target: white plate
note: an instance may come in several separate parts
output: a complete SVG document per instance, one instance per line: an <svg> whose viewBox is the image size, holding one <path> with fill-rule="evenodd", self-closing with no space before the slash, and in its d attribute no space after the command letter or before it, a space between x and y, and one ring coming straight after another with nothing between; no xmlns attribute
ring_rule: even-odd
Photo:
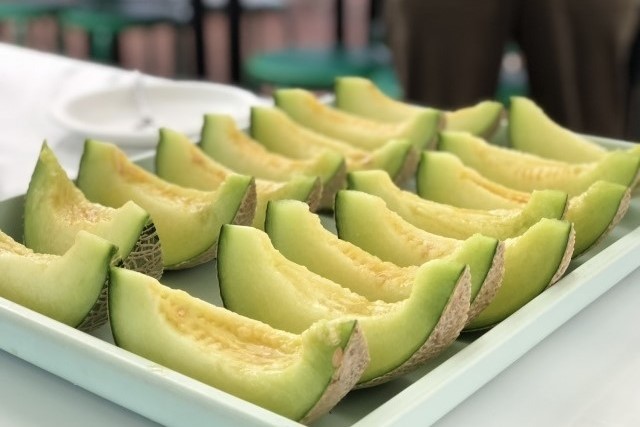
<svg viewBox="0 0 640 427"><path fill-rule="evenodd" d="M202 126L204 113L221 113L231 115L241 127L247 127L251 106L263 104L259 97L248 91L234 86L206 82L184 81L172 81L156 79L144 81L140 89L155 122L155 126L140 127L141 112L134 96L134 78L128 84L84 93L64 99L53 108L52 114L61 125L84 138L94 138L127 146L154 147L157 142L158 127L166 127L183 133L193 138L198 136Z"/></svg>

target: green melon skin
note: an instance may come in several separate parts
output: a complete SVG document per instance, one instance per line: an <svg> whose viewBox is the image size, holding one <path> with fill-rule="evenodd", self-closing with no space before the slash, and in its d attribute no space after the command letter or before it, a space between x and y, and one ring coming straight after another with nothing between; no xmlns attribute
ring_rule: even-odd
<svg viewBox="0 0 640 427"><path fill-rule="evenodd" d="M640 158L621 151L610 152L596 162L573 164L549 159L503 147L492 145L481 139L463 132L442 132L438 144L438 150L452 153L459 157L464 164L474 169L489 179L506 186L519 190L528 192L541 189L554 189L566 192L571 197L583 193L595 182L601 180L613 182L626 186L631 186L635 184L640 166Z"/></svg>
<svg viewBox="0 0 640 427"><path fill-rule="evenodd" d="M382 146L372 151L367 151L350 145L346 142L323 135L300 125L294 121L282 111L276 108L264 107L252 107L250 132L252 137L269 150L290 157L300 159L312 158L329 150L335 151L344 156L348 172L359 170L380 169L387 171L393 177L395 182L402 183L414 175L417 165L418 157L417 152L407 140L389 140Z"/></svg>
<svg viewBox="0 0 640 427"><path fill-rule="evenodd" d="M405 121L419 114L432 109L396 100L383 93L371 80L361 77L349 77L336 78L335 89L335 105L339 110L370 119L395 123ZM464 131L487 138L491 137L498 127L504 114L504 108L500 102L486 100L471 106L452 111L443 112L444 130L453 130Z"/></svg>
<svg viewBox="0 0 640 427"><path fill-rule="evenodd" d="M107 309L105 304L109 277L109 267L116 252L116 247L106 240L87 232L80 230L77 235L73 244L63 255L40 254L34 252L0 231L0 296L70 326L85 330L90 330L106 321Z"/></svg>
<svg viewBox="0 0 640 427"><path fill-rule="evenodd" d="M466 322L470 299L469 270L459 263L437 260L418 270L409 298L395 303L372 301L310 271L305 267L290 261L274 248L266 233L254 228L230 225L224 225L221 233L218 263L218 277L221 295L225 307L238 313L264 322L278 329L298 334L320 319L333 319L356 318L361 326L369 348L370 362L358 383L359 387L379 384L415 368L453 342Z"/></svg>
<svg viewBox="0 0 640 427"><path fill-rule="evenodd" d="M391 262L385 261L346 240L341 240L334 234L324 228L319 217L310 212L304 204L294 201L277 201L269 204L265 229L274 247L291 261L303 265L313 272L343 286L373 301L397 302L409 297L418 265L399 266ZM441 249L444 253L440 258L447 260L456 261L469 266L471 275L471 300L470 317L477 311L476 306L487 292L495 292L493 288L499 286L502 276L503 252L498 240L479 235L475 235L466 242L452 242L446 239ZM346 190L342 190L337 196L336 209L340 205L341 212L336 211L336 217L345 215L343 208ZM367 216L368 212L360 212L356 217ZM436 245L439 239L435 238L432 243Z"/></svg>
<svg viewBox="0 0 640 427"><path fill-rule="evenodd" d="M214 191L220 188L229 177L240 174L206 155L201 149L190 141L187 136L172 130L164 128L160 130L160 136L156 151L155 164L157 176L167 181L182 186L204 191ZM322 196L322 185L318 177L312 176L299 175L282 182L260 179L255 179L255 206L253 219L250 224L257 228L263 229L267 204L269 200L290 199L300 200L309 204L312 209L316 209Z"/></svg>
<svg viewBox="0 0 640 427"><path fill-rule="evenodd" d="M485 178L473 169L467 167L454 155L444 152L426 152L422 153L416 180L417 193L423 198L464 208L477 209L507 209L524 207L531 197L531 193L514 190ZM582 194L570 198L564 219L573 223L576 235L573 257L579 256L595 245L616 226L628 210L630 199L630 190L622 185L598 180Z"/></svg>
<svg viewBox="0 0 640 427"><path fill-rule="evenodd" d="M177 269L190 267L208 261L215 257L218 236L221 225L242 219L243 223L249 223L253 218L255 204L252 195L255 190L253 178L241 175L230 176L216 191L208 192L185 188L168 182L132 163L118 147L112 144L87 139L82 156L77 182L78 188L93 202L117 208L131 200L149 213L156 227L161 244L164 265L165 269Z"/></svg>
<svg viewBox="0 0 640 427"><path fill-rule="evenodd" d="M150 277L123 269L113 268L111 273L112 281L109 304L111 326L116 344L120 347L228 393L289 418L307 423L313 421L331 409L353 387L364 370L368 361L367 347L356 320L350 319L335 321L319 321L297 335L274 329L267 325L197 299L182 291L169 288Z"/></svg>
<svg viewBox="0 0 640 427"><path fill-rule="evenodd" d="M542 218L562 218L567 204L567 195L559 191L547 190L534 192L526 205L520 209L496 210L466 209L427 200L413 193L401 189L394 184L383 171L361 171L348 174L348 189L361 191L381 197L390 209L397 212L403 218L417 227L435 234L457 239L465 239L477 233L501 240L521 234Z"/></svg>
<svg viewBox="0 0 640 427"><path fill-rule="evenodd" d="M344 158L340 153L330 150L320 153L316 156L308 159L294 159L268 150L262 145L240 130L233 119L229 116L220 114L207 114L204 119L200 143L201 150L212 158L239 173L251 175L259 179L281 182L302 176L318 176L322 183L322 198L319 205L323 208L331 207L337 191L345 185L346 173L346 166Z"/></svg>
<svg viewBox="0 0 640 427"><path fill-rule="evenodd" d="M69 178L59 163L53 151L44 142L25 197L24 222L24 241L26 246L39 253L62 255L74 244L76 235L82 229L112 242L118 248L114 262L120 262L125 266L157 278L161 277L163 271L162 254L158 237L149 214L133 202L128 202L116 209L90 202Z"/></svg>
<svg viewBox="0 0 640 427"><path fill-rule="evenodd" d="M366 118L345 112L323 103L311 92L303 89L280 89L275 92L274 96L275 104L296 122L305 127L327 136L344 141L356 147L370 151L382 147L389 139L406 139L418 150L426 148L433 141L441 127L442 117L440 111L432 109L423 109L402 122L392 123Z"/></svg>
<svg viewBox="0 0 640 427"><path fill-rule="evenodd" d="M589 141L584 137L556 123L532 100L522 97L512 97L510 101L508 134L510 146L518 150L550 159L571 163L579 163L596 162L602 159L608 151L602 147Z"/></svg>
<svg viewBox="0 0 640 427"><path fill-rule="evenodd" d="M503 272L500 285L496 292L489 296L479 315L474 317L465 329L478 329L490 327L502 320L525 304L547 287L559 280L568 267L573 247L573 233L570 222L553 219L542 219L519 236L505 240ZM398 214L387 207L381 198L358 191L345 191L339 193L336 203L336 221L339 237L344 240L351 242L384 260L399 263L418 265L442 254L440 248L445 246L447 239L439 237L444 243L433 244L433 235L407 222ZM463 242L448 239L450 246L462 249ZM466 256L472 257L473 251Z"/></svg>
<svg viewBox="0 0 640 427"><path fill-rule="evenodd" d="M513 238L505 240L505 273L502 284L492 302L476 317L467 325L466 330L484 329L493 326L514 313L560 279L568 267L573 250L575 235L571 222L552 219L543 219L528 230L519 238Z"/></svg>

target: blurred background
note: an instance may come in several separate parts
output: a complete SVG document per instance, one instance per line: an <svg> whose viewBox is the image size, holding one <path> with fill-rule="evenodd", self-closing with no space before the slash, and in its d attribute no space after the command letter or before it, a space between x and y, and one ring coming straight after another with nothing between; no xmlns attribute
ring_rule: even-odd
<svg viewBox="0 0 640 427"><path fill-rule="evenodd" d="M201 79L243 86L258 92L267 93L276 86L300 86L315 90L330 90L335 75L361 75L371 78L389 95L401 99L405 97L386 42L386 29L382 18L383 0L0 0L0 41L83 59L139 70L152 75L181 79ZM507 42L503 51L494 98L507 104L510 96L529 94L525 59L516 42ZM640 138L639 120L629 120L626 132L628 140ZM636 54L629 65L633 82L640 68ZM640 116L640 110L630 97L630 117Z"/></svg>

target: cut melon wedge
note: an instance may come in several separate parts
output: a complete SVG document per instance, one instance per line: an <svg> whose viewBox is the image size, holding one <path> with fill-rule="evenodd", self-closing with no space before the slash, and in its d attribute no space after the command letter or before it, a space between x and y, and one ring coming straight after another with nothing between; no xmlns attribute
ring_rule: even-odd
<svg viewBox="0 0 640 427"><path fill-rule="evenodd" d="M377 87L371 80L361 77L341 77L336 80L335 89L335 102L337 109L366 118L388 122L398 122L405 121L425 111L431 109L396 100L388 96ZM487 138L491 137L499 126L504 115L504 109L501 103L487 100L458 110L443 112L444 118L444 129L451 130L464 131Z"/></svg>
<svg viewBox="0 0 640 427"><path fill-rule="evenodd" d="M531 191L541 189L554 189L563 191L573 196L583 193L595 182L601 180L617 183L628 187L635 185L640 167L640 157L632 156L622 151L609 152L597 162L574 164L549 159L503 147L492 145L481 139L463 132L442 132L438 145L439 150L454 153L468 166L473 168L486 177L503 185L523 191Z"/></svg>
<svg viewBox="0 0 640 427"><path fill-rule="evenodd" d="M501 240L519 235L543 218L559 219L563 217L567 202L567 195L561 191L547 190L534 192L526 205L522 208L493 210L475 209L465 209L424 199L413 193L401 189L395 185L383 171L361 171L348 174L348 184L350 189L362 191L381 197L390 209L396 212L407 221L424 230L447 237L458 239L465 239L477 233Z"/></svg>
<svg viewBox="0 0 640 427"><path fill-rule="evenodd" d="M169 129L160 129L160 136L156 151L155 165L157 175L163 179L178 185L204 191L214 191L221 187L228 178L239 174L209 157L183 134ZM322 187L319 177L300 175L283 182L260 179L255 180L256 201L255 212L251 225L260 229L264 228L264 220L268 200L291 199L304 201L314 210L318 207L322 194Z"/></svg>
<svg viewBox="0 0 640 427"><path fill-rule="evenodd" d="M369 151L377 149L384 145L389 139L407 139L418 151L430 146L442 126L442 117L440 111L432 109L422 109L401 122L392 123L366 118L345 112L323 103L311 92L303 89L280 89L275 92L274 98L276 106L284 111L295 121L305 127L327 136L344 141L354 146Z"/></svg>
<svg viewBox="0 0 640 427"><path fill-rule="evenodd" d="M0 296L68 325L83 330L91 330L105 323L107 319L107 301L109 274L109 267L116 250L114 245L102 238L82 230L77 233L73 245L62 255L43 254L37 253L17 242L0 230Z"/></svg>
<svg viewBox="0 0 640 427"><path fill-rule="evenodd" d="M142 272L156 278L161 277L163 270L162 253L158 236L149 214L133 202L128 202L117 209L90 202L69 178L52 151L45 142L42 146L25 198L24 219L24 241L26 246L39 253L62 255L74 244L78 231L84 230L108 240L117 247L117 254L113 261L127 268Z"/></svg>
<svg viewBox="0 0 640 427"><path fill-rule="evenodd" d="M252 221L255 210L255 186L252 177L240 175L229 176L216 191L206 192L178 186L167 182L131 162L123 151L113 144L88 139L85 144L78 175L77 185L90 201L117 208L131 200L149 212L158 232L162 249L164 266L168 269L185 268L200 264L215 258L218 237L221 225L225 223L238 222L247 224Z"/></svg>
<svg viewBox="0 0 640 427"><path fill-rule="evenodd" d="M606 155L607 150L600 146L589 141L584 137L556 123L532 100L522 97L512 97L510 102L508 131L509 135L509 142L512 147L518 150L534 154L546 158L572 163L585 163L598 161Z"/></svg>
<svg viewBox="0 0 640 427"><path fill-rule="evenodd" d="M423 151L416 181L417 193L423 198L464 208L477 209L507 209L524 207L531 197L531 193L511 189L486 178L473 169L467 167L454 155L444 152L429 152ZM622 185L598 180L582 194L570 198L565 218L574 224L576 239L573 257L575 257L585 252L609 233L619 222L627 211L630 203L630 190Z"/></svg>
<svg viewBox="0 0 640 427"><path fill-rule="evenodd" d="M125 349L219 389L284 416L305 423L311 422L330 410L358 381L368 362L366 343L356 320L319 321L297 335L274 329L262 323L209 304L180 291L162 285L152 278L126 270L114 268L112 272L112 288L109 300L111 326L116 344Z"/></svg>
<svg viewBox="0 0 640 427"><path fill-rule="evenodd" d="M329 279L373 301L397 302L409 297L416 273L419 267L414 265L401 266L385 261L346 240L342 240L322 226L320 218L309 211L306 205L295 201L277 201L269 204L265 229L276 249L293 262L303 265L313 272ZM484 308L483 303L485 294L494 294L502 279L503 265L503 248L497 239L476 235L464 242L452 242L448 239L435 237L432 244L437 245L439 240L443 241L443 257L434 257L469 265L471 276L471 304L469 317L471 318ZM350 197L343 193L365 193L342 190L337 196L336 209L344 209L344 198ZM346 209L340 212L336 211L336 216L343 216L350 210ZM357 218L368 215L368 211L358 212Z"/></svg>
<svg viewBox="0 0 640 427"><path fill-rule="evenodd" d="M572 252L574 232L569 222L543 218L519 236L504 240L504 274L499 288L495 287L495 292L483 296L479 294L474 301L484 297L483 311L472 319L465 329L478 329L492 326L507 317L561 277L568 267ZM477 235L463 241L448 239L427 232L413 225L388 208L381 198L358 191L343 191L338 194L335 208L336 222L340 238L351 242L384 260L403 265L419 265L436 257L442 257L451 251L462 252L466 249L470 250L465 256L473 259L474 255L472 241Z"/></svg>
<svg viewBox="0 0 640 427"><path fill-rule="evenodd" d="M320 153L316 157L307 159L294 159L268 150L239 129L231 116L220 114L207 114L205 118L201 136L200 147L206 154L222 164L239 173L251 175L259 179L279 182L286 181L302 176L319 176L322 183L322 197L319 204L323 208L332 207L336 192L345 185L346 173L346 167L343 156L337 152L330 150Z"/></svg>
<svg viewBox="0 0 640 427"><path fill-rule="evenodd" d="M378 149L371 151L363 150L352 146L343 141L323 135L299 125L279 109L266 107L253 107L251 111L251 126L250 131L253 138L270 150L293 158L302 159L314 158L327 150L336 151L345 157L347 171L378 169L382 169L389 173L397 183L403 183L413 176L417 167L418 153L407 140L390 140Z"/></svg>
<svg viewBox="0 0 640 427"><path fill-rule="evenodd" d="M358 383L359 387L379 384L415 368L451 344L456 338L466 322L470 298L469 270L459 263L437 260L419 269L415 276L411 294L407 299L394 303L372 301L310 271L306 268L287 259L273 247L266 233L251 227L224 225L221 233L218 263L218 277L222 299L226 307L238 313L268 323L273 327L298 334L320 319L335 319L356 318L361 326L369 348L370 362Z"/></svg>

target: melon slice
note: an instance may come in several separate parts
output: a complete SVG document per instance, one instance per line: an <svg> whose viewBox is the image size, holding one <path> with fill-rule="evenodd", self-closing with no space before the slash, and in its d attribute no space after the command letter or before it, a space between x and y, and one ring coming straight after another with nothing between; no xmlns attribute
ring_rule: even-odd
<svg viewBox="0 0 640 427"><path fill-rule="evenodd" d="M361 77L341 77L336 80L335 89L335 103L337 108L343 111L371 119L389 122L402 122L430 108L414 105L393 99L382 92L371 80ZM491 137L499 126L504 115L504 108L500 102L486 100L471 106L452 111L443 112L445 125L443 129L463 131L487 138Z"/></svg>
<svg viewBox="0 0 640 427"><path fill-rule="evenodd" d="M333 319L356 318L361 326L369 348L370 362L358 383L359 387L379 384L415 368L451 344L456 338L466 322L470 299L470 287L468 269L459 263L437 260L422 267L416 272L411 294L407 299L394 303L372 301L310 271L306 268L287 259L273 247L266 233L251 227L224 225L221 233L218 263L218 277L222 299L226 307L238 313L268 323L273 327L298 334L320 319Z"/></svg>
<svg viewBox="0 0 640 427"><path fill-rule="evenodd" d="M467 167L454 155L444 152L425 152L422 155L416 182L418 194L423 198L464 208L477 209L507 209L524 207L531 197L531 193L511 189L486 178L473 169ZM630 190L623 185L602 181L597 181L581 194L570 198L564 219L573 223L576 234L574 257L582 254L602 239L617 225L627 211L630 203Z"/></svg>
<svg viewBox="0 0 640 427"><path fill-rule="evenodd" d="M515 149L534 154L546 158L572 163L584 163L600 161L608 151L584 137L556 123L532 100L522 97L512 97L509 110L509 124L508 128L510 145Z"/></svg>
<svg viewBox="0 0 640 427"><path fill-rule="evenodd" d="M274 329L265 324L239 315L195 298L182 291L172 289L162 285L152 278L115 267L112 271L112 288L109 300L111 326L116 344L125 349L219 389L284 416L305 423L311 422L330 410L358 381L368 362L366 343L356 320L319 321L297 335Z"/></svg>
<svg viewBox="0 0 640 427"><path fill-rule="evenodd" d="M37 253L17 242L0 230L0 296L68 325L83 330L91 330L105 323L107 319L107 300L109 273L109 267L116 250L115 246L106 240L82 230L77 233L73 245L62 255L43 254Z"/></svg>
<svg viewBox="0 0 640 427"><path fill-rule="evenodd" d="M42 146L25 198L24 219L24 241L26 246L39 253L62 255L74 244L78 231L84 230L108 240L117 247L117 253L113 261L127 268L142 272L156 278L161 277L163 270L162 254L159 239L153 223L148 213L133 202L128 202L117 209L90 202L69 178L52 151L45 142Z"/></svg>
<svg viewBox="0 0 640 427"><path fill-rule="evenodd" d="M564 274L571 258L574 232L569 222L550 219L542 219L517 237L504 239L504 275L496 293L485 296L484 310L467 325L465 329L478 329L492 326L507 317L555 282ZM381 198L358 191L341 191L336 199L335 214L339 237L350 242L383 259L401 265L419 265L436 257L441 257L453 250L461 252L473 237L465 241L449 239L429 233L413 225L388 208ZM471 252L465 256L473 257L475 253ZM475 301L482 297L478 295Z"/></svg>
<svg viewBox="0 0 640 427"><path fill-rule="evenodd" d="M635 185L640 167L640 157L632 156L622 151L609 152L599 160L594 162L574 164L549 159L503 147L492 145L481 139L463 132L442 132L438 145L439 150L454 153L468 166L473 168L486 177L503 185L523 191L531 191L541 189L554 189L563 191L573 196L583 193L595 182L601 180L617 183L628 187Z"/></svg>
<svg viewBox="0 0 640 427"><path fill-rule="evenodd" d="M201 136L200 147L206 154L222 164L239 173L251 175L259 179L274 181L287 181L300 176L319 176L322 183L322 197L319 204L321 208L327 208L332 206L337 191L345 186L346 172L346 167L343 156L337 152L329 150L309 159L295 159L267 150L263 145L252 139L238 128L235 122L230 116L219 114L207 114L205 118Z"/></svg>
<svg viewBox="0 0 640 427"><path fill-rule="evenodd" d="M209 157L183 134L167 129L161 129L155 157L156 174L161 178L178 185L205 191L214 191L222 186L227 178L239 174ZM283 182L260 179L255 180L256 201L255 212L251 225L260 229L264 228L264 220L268 200L291 199L305 201L312 209L316 209L321 198L322 186L319 177L300 175Z"/></svg>
<svg viewBox="0 0 640 427"><path fill-rule="evenodd" d="M293 262L303 265L313 272L329 279L371 300L382 300L388 302L397 302L409 297L418 265L401 266L382 260L348 241L339 239L336 235L324 228L319 217L311 213L306 205L295 201L277 201L269 204L265 229L276 249ZM443 240L442 257L434 257L469 265L471 276L471 304L469 318L471 319L485 307L488 302L486 295L495 293L502 280L503 266L503 247L498 240L480 235L476 235L463 242L452 242L448 239L436 237L433 241L434 246ZM347 190L341 190L337 197L344 198ZM362 211L357 217L369 215L367 211ZM336 200L336 209L344 203ZM336 212L336 216L342 216L346 212Z"/></svg>
<svg viewBox="0 0 640 427"><path fill-rule="evenodd" d="M279 109L264 107L253 107L251 111L251 136L271 151L279 153L293 158L302 159L313 158L329 150L336 151L345 157L347 171L378 169L382 169L389 173L397 183L404 183L414 175L417 165L418 153L407 140L389 140L381 147L372 151L363 150L352 146L343 141L319 134L298 124Z"/></svg>
<svg viewBox="0 0 640 427"><path fill-rule="evenodd" d="M420 150L429 146L436 136L436 132L441 128L442 117L438 110L430 109L422 109L407 119L396 123L385 122L362 117L348 113L321 102L313 93L303 89L281 89L276 91L274 97L276 106L284 111L295 121L305 127L327 136L338 139L365 150L374 150L381 147L390 139L407 139L416 149Z"/></svg>
<svg viewBox="0 0 640 427"><path fill-rule="evenodd" d="M247 224L252 221L255 210L255 186L252 177L237 175L229 176L216 191L208 192L185 188L167 182L131 162L123 151L113 144L88 139L85 144L78 175L77 185L90 201L117 208L131 200L149 212L158 232L162 248L164 267L168 269L185 268L200 264L215 258L217 242L220 228L223 223L240 222Z"/></svg>
<svg viewBox="0 0 640 427"><path fill-rule="evenodd" d="M349 189L362 191L381 197L390 209L395 211L407 221L424 230L447 237L458 239L465 239L476 233L478 233L501 240L519 235L543 218L551 218L558 219L563 217L567 201L567 195L559 191L547 190L534 192L526 205L521 208L492 210L460 208L424 199L413 193L401 189L395 185L383 171L361 171L348 174Z"/></svg>

